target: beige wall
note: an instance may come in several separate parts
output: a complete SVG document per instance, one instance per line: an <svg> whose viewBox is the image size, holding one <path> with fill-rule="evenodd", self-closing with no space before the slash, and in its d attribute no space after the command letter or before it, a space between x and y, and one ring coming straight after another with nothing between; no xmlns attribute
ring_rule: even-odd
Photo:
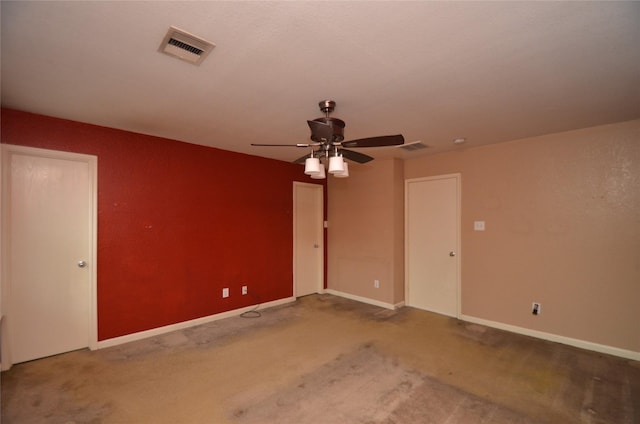
<svg viewBox="0 0 640 424"><path fill-rule="evenodd" d="M469 316L633 351L640 352L640 120L627 122L418 158L405 161L405 178L412 178L458 172L462 174L462 313ZM533 301L542 303L542 314L536 317L529 312ZM486 232L474 232L474 220L486 221Z"/></svg>
<svg viewBox="0 0 640 424"><path fill-rule="evenodd" d="M394 305L404 300L403 223L404 218L403 185L404 174L402 161L397 159L386 159L350 167L350 177L345 179L328 178L328 272L327 287L350 295L364 297L387 304ZM374 288L374 280L379 280L380 288Z"/></svg>
<svg viewBox="0 0 640 424"><path fill-rule="evenodd" d="M403 301L403 193L403 179L454 173L462 174L462 264L461 287L462 315L636 352L640 349L640 120L422 157L401 162L397 160L377 160L369 164L352 166L352 176L346 180L329 179L328 288L392 304ZM536 317L529 312L533 301L542 303L542 314ZM473 232L474 220L486 221L486 232ZM373 289L373 279L381 279L381 289ZM398 176L403 167L404 177Z"/></svg>

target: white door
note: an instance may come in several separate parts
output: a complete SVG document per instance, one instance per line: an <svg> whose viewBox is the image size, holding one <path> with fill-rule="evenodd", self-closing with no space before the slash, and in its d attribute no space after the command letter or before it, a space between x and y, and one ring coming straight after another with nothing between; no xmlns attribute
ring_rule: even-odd
<svg viewBox="0 0 640 424"><path fill-rule="evenodd" d="M2 301L9 337L9 363L17 363L91 346L95 335L93 324L95 271L94 238L95 178L96 158L91 156L3 145L3 232L4 240Z"/></svg>
<svg viewBox="0 0 640 424"><path fill-rule="evenodd" d="M321 292L323 287L324 273L323 221L323 189L322 185L294 182L294 296L298 297Z"/></svg>
<svg viewBox="0 0 640 424"><path fill-rule="evenodd" d="M409 180L405 181L405 209L406 277L407 305L454 317L459 316L459 240L460 212L459 208L460 192L460 175L456 174Z"/></svg>

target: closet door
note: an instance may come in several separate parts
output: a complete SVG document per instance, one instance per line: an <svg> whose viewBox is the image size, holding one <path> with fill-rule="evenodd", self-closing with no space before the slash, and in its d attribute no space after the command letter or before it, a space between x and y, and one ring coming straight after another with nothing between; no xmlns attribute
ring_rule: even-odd
<svg viewBox="0 0 640 424"><path fill-rule="evenodd" d="M92 334L92 311L95 276L94 249L94 179L96 162L94 157L41 150L8 147L3 150L3 209L5 282L2 293L6 308L3 312L8 326L10 362L18 363L90 346Z"/></svg>
<svg viewBox="0 0 640 424"><path fill-rule="evenodd" d="M459 281L460 257L459 253L460 213L460 176L456 174L425 178L406 180L405 185L405 247L406 303L410 306L454 317L459 316Z"/></svg>
<svg viewBox="0 0 640 424"><path fill-rule="evenodd" d="M323 186L314 184L294 182L294 296L299 297L315 293L322 292L324 277L323 208Z"/></svg>

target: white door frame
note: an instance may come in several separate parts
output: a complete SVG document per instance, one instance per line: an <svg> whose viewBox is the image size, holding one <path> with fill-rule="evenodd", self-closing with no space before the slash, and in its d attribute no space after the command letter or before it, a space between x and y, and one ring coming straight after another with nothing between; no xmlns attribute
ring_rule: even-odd
<svg viewBox="0 0 640 424"><path fill-rule="evenodd" d="M409 243L410 239L409 216L409 184L426 181L453 178L456 178L456 189L457 193L456 200L456 222L457 230L455 253L457 255L456 266L456 313L455 317L458 318L461 316L461 226L461 173L455 173L453 174L448 174L410 179L405 180L405 267L405 298L407 306L411 306L411 296L409 282L410 270L409 255Z"/></svg>
<svg viewBox="0 0 640 424"><path fill-rule="evenodd" d="M11 331L7 325L7 320L11 320L11 296L8 265L8 231L10 218L7 210L10 195L9 191L11 155L18 154L88 163L92 193L91 210L91 239L89 260L91 261L90 272L90 282L91 299L89 323L88 346L91 350L97 349L97 216L97 157L92 155L5 144L1 144L0 152L1 174L0 195L0 203L2 236L0 240L0 256L2 263L2 270L0 276L0 310L1 324L0 328L1 336L0 346L2 358L1 369L6 371L13 365L10 347L12 339Z"/></svg>
<svg viewBox="0 0 640 424"><path fill-rule="evenodd" d="M318 184L307 183L294 181L293 184L293 296L297 297L296 288L297 290L297 260L296 260L298 240L296 228L298 210L297 212L297 187L307 187L320 190L320 211L321 222L324 218L324 190L322 185ZM324 284L324 235L322 221L320 224L319 245L320 257L318 266L319 268L319 273L318 284L316 288L316 293L322 293Z"/></svg>

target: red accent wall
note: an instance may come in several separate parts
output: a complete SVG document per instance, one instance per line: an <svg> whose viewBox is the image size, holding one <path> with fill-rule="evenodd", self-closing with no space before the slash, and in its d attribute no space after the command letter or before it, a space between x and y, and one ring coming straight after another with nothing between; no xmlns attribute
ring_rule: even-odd
<svg viewBox="0 0 640 424"><path fill-rule="evenodd" d="M160 138L2 108L2 143L97 155L98 162L98 339L103 340L239 308L292 296L293 181L318 182L307 178L299 165ZM222 287L230 287L231 297L221 299ZM250 295L240 296L242 284L248 284Z"/></svg>

